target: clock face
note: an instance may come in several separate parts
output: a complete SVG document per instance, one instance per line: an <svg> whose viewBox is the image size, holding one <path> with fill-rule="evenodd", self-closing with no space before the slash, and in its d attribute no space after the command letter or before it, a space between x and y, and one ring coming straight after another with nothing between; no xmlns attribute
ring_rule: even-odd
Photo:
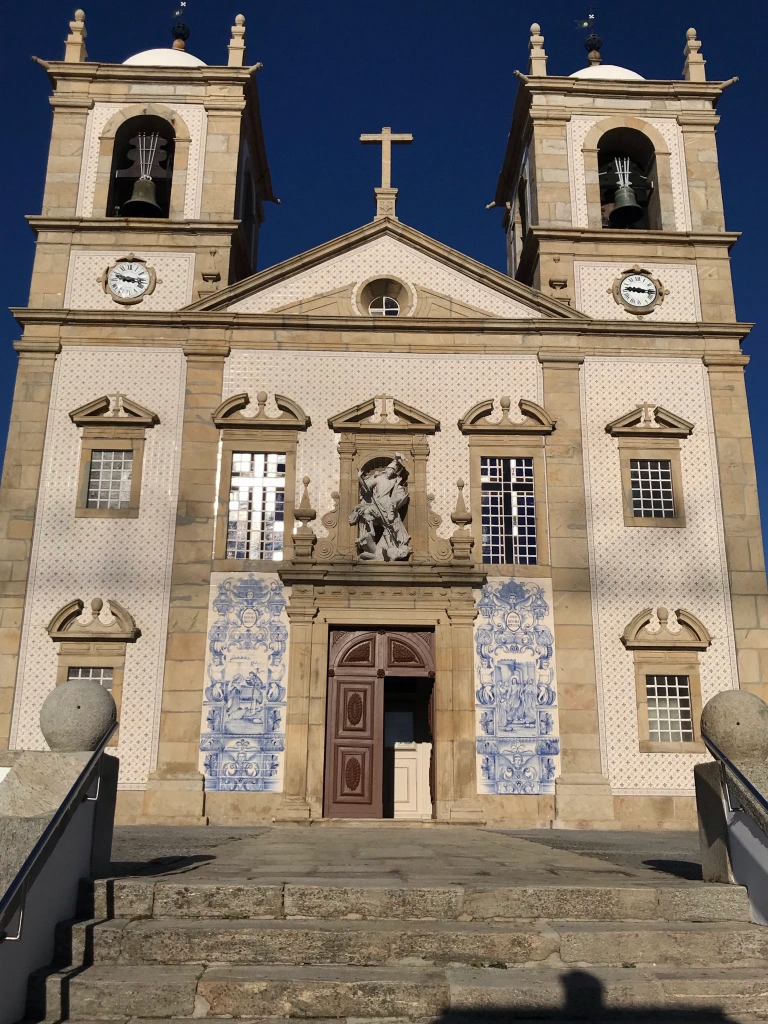
<svg viewBox="0 0 768 1024"><path fill-rule="evenodd" d="M658 295L657 286L651 278L644 274L635 273L629 275L622 280L619 289L620 296L628 305L639 308L646 307L654 303Z"/></svg>
<svg viewBox="0 0 768 1024"><path fill-rule="evenodd" d="M118 299L127 300L136 299L142 296L149 287L151 278L148 269L141 263L127 260L119 262L109 273L107 279L107 285L111 293Z"/></svg>

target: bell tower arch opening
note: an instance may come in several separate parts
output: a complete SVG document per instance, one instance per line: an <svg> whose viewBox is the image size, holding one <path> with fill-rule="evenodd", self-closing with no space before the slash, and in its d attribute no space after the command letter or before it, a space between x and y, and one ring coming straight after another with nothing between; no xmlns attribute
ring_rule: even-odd
<svg viewBox="0 0 768 1024"><path fill-rule="evenodd" d="M142 115L127 119L115 133L113 150L109 193L106 212L109 217L169 218L175 144L175 131L170 122L156 115Z"/></svg>
<svg viewBox="0 0 768 1024"><path fill-rule="evenodd" d="M604 133L598 143L598 170L602 224L603 228L660 230L662 226L657 184L656 159L655 149L650 139L639 130L628 127L615 127Z"/></svg>

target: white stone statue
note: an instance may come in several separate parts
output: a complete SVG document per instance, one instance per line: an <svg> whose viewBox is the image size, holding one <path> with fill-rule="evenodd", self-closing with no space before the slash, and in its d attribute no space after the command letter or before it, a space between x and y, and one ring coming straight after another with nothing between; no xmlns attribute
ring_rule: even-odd
<svg viewBox="0 0 768 1024"><path fill-rule="evenodd" d="M391 561L407 559L411 553L410 538L403 521L409 498L407 490L408 473L400 453L396 453L394 458L387 466L373 470L365 475L358 473L360 485L360 501L350 515L350 524L358 526L359 534L356 544L360 560Z"/></svg>

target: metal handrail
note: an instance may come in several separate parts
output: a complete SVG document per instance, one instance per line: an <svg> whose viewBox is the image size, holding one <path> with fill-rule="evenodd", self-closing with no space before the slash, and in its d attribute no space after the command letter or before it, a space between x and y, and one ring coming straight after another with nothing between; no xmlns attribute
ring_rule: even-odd
<svg viewBox="0 0 768 1024"><path fill-rule="evenodd" d="M749 792L768 815L768 798L757 789L743 773L719 748L712 740L702 733L702 738L708 749L715 759L720 760L725 766Z"/></svg>
<svg viewBox="0 0 768 1024"><path fill-rule="evenodd" d="M89 798L87 793L96 777L100 786L102 756L108 743L118 726L116 721L107 730L72 787L21 867L5 893L0 899L0 943L5 940L11 941L20 937L25 903L29 890L50 857L59 839L82 802L87 799L98 799L98 789L95 797ZM18 934L14 937L7 935L6 927L18 912L19 916Z"/></svg>

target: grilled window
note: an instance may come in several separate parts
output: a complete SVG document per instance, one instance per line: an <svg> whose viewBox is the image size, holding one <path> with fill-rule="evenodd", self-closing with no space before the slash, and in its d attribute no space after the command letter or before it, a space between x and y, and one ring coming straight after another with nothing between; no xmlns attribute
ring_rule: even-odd
<svg viewBox="0 0 768 1024"><path fill-rule="evenodd" d="M630 459L633 518L674 518L675 514L671 464L670 460L650 459Z"/></svg>
<svg viewBox="0 0 768 1024"><path fill-rule="evenodd" d="M86 507L97 509L122 509L130 507L130 502L134 452L130 450L111 451L107 450L92 450L91 455Z"/></svg>
<svg viewBox="0 0 768 1024"><path fill-rule="evenodd" d="M646 675L646 685L649 740L659 742L693 742L694 738L692 721L690 680L688 675Z"/></svg>
<svg viewBox="0 0 768 1024"><path fill-rule="evenodd" d="M99 683L107 689L111 691L113 683L113 667L69 667L67 671L67 680L86 680L95 681Z"/></svg>
<svg viewBox="0 0 768 1024"><path fill-rule="evenodd" d="M265 453L233 452L227 537L227 557L272 560L283 560L286 454L282 453Z"/></svg>
<svg viewBox="0 0 768 1024"><path fill-rule="evenodd" d="M484 564L536 564L537 550L533 469L533 458L481 457L482 554Z"/></svg>

